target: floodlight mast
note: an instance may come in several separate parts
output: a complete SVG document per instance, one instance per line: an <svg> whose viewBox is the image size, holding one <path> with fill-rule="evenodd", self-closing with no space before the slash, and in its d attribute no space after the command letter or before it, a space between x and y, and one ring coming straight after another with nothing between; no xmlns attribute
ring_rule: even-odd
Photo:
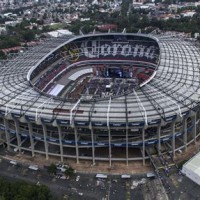
<svg viewBox="0 0 200 200"><path fill-rule="evenodd" d="M38 121L39 116L38 112L39 108L40 108L47 103L49 104L49 102L54 98L50 97L52 98L49 98L41 104L36 108L35 119L35 121Z"/></svg>
<svg viewBox="0 0 200 200"><path fill-rule="evenodd" d="M70 125L72 125L73 119L73 112L77 107L81 101L82 100L82 96L76 103L70 111Z"/></svg>
<svg viewBox="0 0 200 200"><path fill-rule="evenodd" d="M109 128L109 116L111 103L111 96L108 103L107 116L107 125Z"/></svg>
<svg viewBox="0 0 200 200"><path fill-rule="evenodd" d="M138 107L141 107L143 111L143 117L145 121L145 125L148 126L148 120L146 111L142 103L135 90L133 88L133 91L136 97L138 105L140 106Z"/></svg>

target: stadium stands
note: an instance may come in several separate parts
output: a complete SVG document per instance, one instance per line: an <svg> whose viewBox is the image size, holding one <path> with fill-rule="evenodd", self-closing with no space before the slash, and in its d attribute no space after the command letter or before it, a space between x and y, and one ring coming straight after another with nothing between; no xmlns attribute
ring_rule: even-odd
<svg viewBox="0 0 200 200"><path fill-rule="evenodd" d="M114 161L120 161L128 163L137 160L144 161L150 157L145 153L148 148L156 148L159 153L170 151L173 155L180 149L186 149L191 143L195 143L199 135L199 130L200 62L199 49L191 43L180 38L135 34L125 34L125 40L117 40L122 33L114 34L106 34L86 35L70 38L63 37L46 40L37 46L31 48L14 58L0 63L1 70L0 79L0 100L1 104L0 113L0 129L4 134L8 150L18 148L18 151L30 152L33 157L36 153L44 155L47 159L51 156L57 157L62 161L66 158L74 158L77 163L81 160L90 160L93 164L99 161L107 161L111 166ZM139 73L140 66L135 67L133 73L137 74L138 79L146 79L150 78L148 82L138 88L133 86L138 83L129 77L125 83L123 78L84 77L84 74L92 73L91 65L100 65L111 57L106 57L107 48L113 49L116 44L119 48L114 54L112 49L113 58L127 66L146 63L153 66L144 73ZM70 86L67 92L58 91L66 96L64 100L57 97L57 92L50 93L65 79ZM109 91L101 91L113 83L113 94L109 94L106 98L88 98L87 94L93 93L99 96ZM123 53L126 46L130 50L136 54ZM68 41L76 43L66 48ZM90 45L100 43L98 48ZM153 78L151 69L156 71ZM64 51L71 50L68 54ZM90 58L91 54L96 59ZM134 46L131 50L129 45ZM100 50L104 52L97 54ZM105 42L105 38L109 40Z"/></svg>

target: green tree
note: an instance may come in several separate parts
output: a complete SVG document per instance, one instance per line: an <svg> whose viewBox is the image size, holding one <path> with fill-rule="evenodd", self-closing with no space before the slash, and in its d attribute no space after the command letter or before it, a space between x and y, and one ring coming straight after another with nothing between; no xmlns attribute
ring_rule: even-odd
<svg viewBox="0 0 200 200"><path fill-rule="evenodd" d="M17 36L13 36L8 35L4 36L0 36L0 49L8 48L18 46L20 46L20 41L18 37Z"/></svg>
<svg viewBox="0 0 200 200"><path fill-rule="evenodd" d="M43 18L43 20L46 20L48 18L48 14L46 13L44 13Z"/></svg>
<svg viewBox="0 0 200 200"><path fill-rule="evenodd" d="M0 51L0 59L6 59L6 56L3 51Z"/></svg>
<svg viewBox="0 0 200 200"><path fill-rule="evenodd" d="M69 167L65 172L65 175L68 176L73 176L75 173L74 169L70 166Z"/></svg>
<svg viewBox="0 0 200 200"><path fill-rule="evenodd" d="M22 37L24 41L29 42L35 39L35 34L34 30L27 30L22 33Z"/></svg>
<svg viewBox="0 0 200 200"><path fill-rule="evenodd" d="M43 185L39 186L27 183L28 182L10 182L6 181L1 178L0 179L0 191L1 197L0 195L0 200L41 200L52 200L52 196L49 189L45 186Z"/></svg>
<svg viewBox="0 0 200 200"><path fill-rule="evenodd" d="M49 167L48 165L48 169L47 169L49 174L51 175L55 175L56 174L57 168L55 164L53 162Z"/></svg>

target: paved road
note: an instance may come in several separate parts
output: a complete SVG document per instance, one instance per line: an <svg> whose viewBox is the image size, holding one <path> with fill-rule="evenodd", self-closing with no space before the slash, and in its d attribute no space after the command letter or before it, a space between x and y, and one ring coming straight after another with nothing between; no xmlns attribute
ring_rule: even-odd
<svg viewBox="0 0 200 200"><path fill-rule="evenodd" d="M8 160L2 159L0 163L0 175L12 181L19 180L27 181L35 184L39 181L40 185L41 184L47 185L51 190L55 200L58 199L63 199L64 196L69 197L65 199L84 200L101 200L105 199L114 200L135 200L151 200L153 199L158 200L162 200L166 199L166 194L163 189L162 186L157 179L150 180L145 177L145 175L135 175L130 178L132 179L121 179L119 175L113 176L108 175L108 179L104 180L98 180L95 178L95 174L77 174L73 177L67 180L58 179L54 177L50 177L45 168L42 168L37 171L30 170L26 164L20 164L16 166L11 165ZM188 178L175 173L168 177L167 176L168 185L170 185L171 189L167 195L170 200L178 199L181 200L196 200L200 199L200 186L199 186L188 179ZM76 175L80 175L80 180L76 181Z"/></svg>
<svg viewBox="0 0 200 200"><path fill-rule="evenodd" d="M74 199L80 199L80 193L82 195L81 199L102 199L105 195L106 197L106 191L100 192L100 193L95 191L95 184L93 183L91 184L89 180L85 178L81 175L81 178L79 182L76 182L76 176L73 177L68 180L57 179L54 177L50 177L46 169L40 169L37 171L35 171L28 169L28 166L24 165L15 166L10 164L9 161L3 160L2 160L0 164L0 176L5 177L5 178L13 181L14 180L18 180L27 181L34 184L38 183L43 184L48 186L52 192L54 199L60 199L66 194L68 194L68 196L73 196ZM94 182L93 178L91 182Z"/></svg>
<svg viewBox="0 0 200 200"><path fill-rule="evenodd" d="M52 192L54 199L61 199L67 194L68 197L73 197L73 199L90 200L101 200L106 198L110 200L137 199L144 199L143 190L137 190L137 188L132 188L133 181L139 182L145 176L136 176L133 178L125 180L122 180L119 175L117 176L108 176L108 179L104 180L98 180L95 178L95 174L80 174L80 180L76 181L77 174L73 177L67 180L58 179L54 177L50 177L45 168L35 171L28 169L28 166L20 164L17 166L12 165L6 160L2 159L0 165L0 175L10 180L21 180L30 182L35 184L39 181L40 184L43 184L48 186Z"/></svg>

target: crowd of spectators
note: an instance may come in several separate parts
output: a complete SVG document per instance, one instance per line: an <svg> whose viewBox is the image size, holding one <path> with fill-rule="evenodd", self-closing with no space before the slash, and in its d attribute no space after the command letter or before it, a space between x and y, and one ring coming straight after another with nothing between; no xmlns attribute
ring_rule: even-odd
<svg viewBox="0 0 200 200"><path fill-rule="evenodd" d="M111 38L100 37L90 39L82 38L71 42L74 49L65 48L68 44L57 50L46 58L36 69L34 69L31 75L31 79L35 78L34 85L40 91L47 93L54 87L59 80L70 71L65 67L71 64L73 55L79 59L73 62L85 60L96 59L120 59L138 61L136 62L143 61L155 64L157 64L159 53L159 49L157 43L152 39L144 38L136 36L128 36L122 40L121 37L111 36ZM95 71L95 77L78 85L74 90L72 94L68 94L68 97L76 98L76 92L79 99L80 94L92 96L95 98L103 98L105 97L122 95L130 92L140 84L150 78L154 70L149 68L157 67L154 64L150 67L139 66L128 68L127 65L123 72L123 77L118 78L106 77L106 71L104 67L100 67L100 70ZM70 56L69 62L67 60L67 55ZM79 77L73 81L78 82ZM78 52L80 56L77 57ZM104 75L104 78L100 77Z"/></svg>
<svg viewBox="0 0 200 200"><path fill-rule="evenodd" d="M56 64L53 68L52 68L45 72L47 73L44 74L36 81L35 86L40 90L46 89L48 91L47 87L45 87L50 85L48 85L54 78L55 77L60 73L60 72L66 68L67 64L64 62Z"/></svg>
<svg viewBox="0 0 200 200"><path fill-rule="evenodd" d="M137 83L138 82L134 79L130 79L114 78L102 78L92 77L85 88L85 94L90 95L92 95L96 97L102 98L110 96L116 96L124 94L128 92L130 92L136 87Z"/></svg>
<svg viewBox="0 0 200 200"><path fill-rule="evenodd" d="M53 53L50 55L35 68L31 74L31 80L38 76L40 74L55 62L60 59L60 56L57 54Z"/></svg>

